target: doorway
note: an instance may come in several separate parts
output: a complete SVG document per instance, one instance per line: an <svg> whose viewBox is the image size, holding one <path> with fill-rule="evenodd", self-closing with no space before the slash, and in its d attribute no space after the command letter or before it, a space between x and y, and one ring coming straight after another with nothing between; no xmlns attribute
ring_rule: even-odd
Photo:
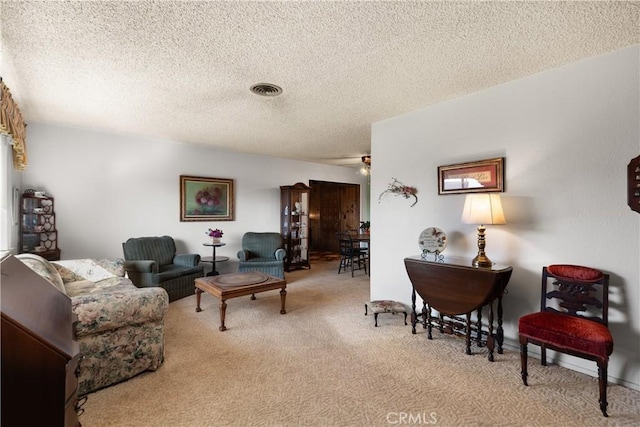
<svg viewBox="0 0 640 427"><path fill-rule="evenodd" d="M336 233L340 231L351 230L358 230L360 222L360 184L353 184L309 180L310 189L309 214L310 250L316 252L339 252L339 246Z"/></svg>

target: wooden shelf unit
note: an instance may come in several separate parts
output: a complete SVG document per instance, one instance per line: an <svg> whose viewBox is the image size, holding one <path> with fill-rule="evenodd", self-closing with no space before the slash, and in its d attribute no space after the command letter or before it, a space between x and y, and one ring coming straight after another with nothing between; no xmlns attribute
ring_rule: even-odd
<svg viewBox="0 0 640 427"><path fill-rule="evenodd" d="M19 245L20 253L33 253L51 261L59 260L61 252L57 244L58 236L55 219L54 202L54 197L37 197L31 193L26 193L22 195L20 205L20 222ZM45 250L37 251L36 247L41 247Z"/></svg>
<svg viewBox="0 0 640 427"><path fill-rule="evenodd" d="M310 244L309 227L309 201L310 187L300 182L294 185L288 186L281 186L281 232L286 252L285 263L284 267L287 272L293 269L310 268L309 253Z"/></svg>

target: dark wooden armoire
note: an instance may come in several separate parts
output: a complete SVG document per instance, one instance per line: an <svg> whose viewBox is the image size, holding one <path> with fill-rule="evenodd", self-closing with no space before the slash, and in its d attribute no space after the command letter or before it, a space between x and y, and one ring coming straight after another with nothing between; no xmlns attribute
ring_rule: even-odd
<svg viewBox="0 0 640 427"><path fill-rule="evenodd" d="M322 251L339 252L339 245L336 233L340 231L351 230L358 230L360 223L360 185L355 184L320 181L308 181L311 188L309 207L309 227L311 235L310 251Z"/></svg>

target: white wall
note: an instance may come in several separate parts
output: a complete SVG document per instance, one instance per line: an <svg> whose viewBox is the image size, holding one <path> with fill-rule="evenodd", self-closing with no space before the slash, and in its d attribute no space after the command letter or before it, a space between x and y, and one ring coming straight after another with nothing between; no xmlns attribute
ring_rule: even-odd
<svg viewBox="0 0 640 427"><path fill-rule="evenodd" d="M411 285L404 268L403 257L419 254L417 239L423 229L433 226L443 229L450 237L444 254L473 257L477 251L475 226L460 223L465 195L438 195L437 166L504 156L506 160L506 192L502 194L507 226L487 226L487 254L496 263L512 265L514 270L504 301L505 339L516 349L518 317L538 309L541 267L553 263L572 263L596 267L611 274L610 323L615 345L609 368L610 379L640 390L640 216L627 206L626 166L640 152L640 47L632 47L551 70L374 124L372 128L372 154L376 167L371 181L372 254L371 298L376 299L394 299L410 304ZM393 177L418 188L419 203L411 209L407 199L388 197L377 203L376 199ZM562 365L595 375L596 364L561 355ZM534 345L529 352L539 351Z"/></svg>
<svg viewBox="0 0 640 427"><path fill-rule="evenodd" d="M242 236L247 231L279 231L280 186L319 180L360 184L364 200L366 180L356 168L332 166L224 151L152 138L105 133L91 130L29 122L27 142L29 165L23 176L23 189L32 188L44 190L55 199L56 222L63 259L102 257L122 257L122 244L128 237L172 235L180 252L199 253L204 256L211 256L211 248L201 245L208 240L204 232L210 227L223 229L226 246L217 250L217 255L230 256L230 262L218 264L217 269L223 273L237 270L237 254ZM180 222L179 175L226 178L235 179L235 221L201 222ZM365 213L368 201L362 200L361 205Z"/></svg>

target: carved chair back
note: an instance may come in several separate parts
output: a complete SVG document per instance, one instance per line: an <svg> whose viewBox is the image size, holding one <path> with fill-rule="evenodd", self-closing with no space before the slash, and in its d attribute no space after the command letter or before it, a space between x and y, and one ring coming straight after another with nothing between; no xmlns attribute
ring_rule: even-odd
<svg viewBox="0 0 640 427"><path fill-rule="evenodd" d="M594 321L608 326L608 301L609 275L603 273L599 270L581 266L571 265L551 265L543 268L541 294L541 311L561 313Z"/></svg>

